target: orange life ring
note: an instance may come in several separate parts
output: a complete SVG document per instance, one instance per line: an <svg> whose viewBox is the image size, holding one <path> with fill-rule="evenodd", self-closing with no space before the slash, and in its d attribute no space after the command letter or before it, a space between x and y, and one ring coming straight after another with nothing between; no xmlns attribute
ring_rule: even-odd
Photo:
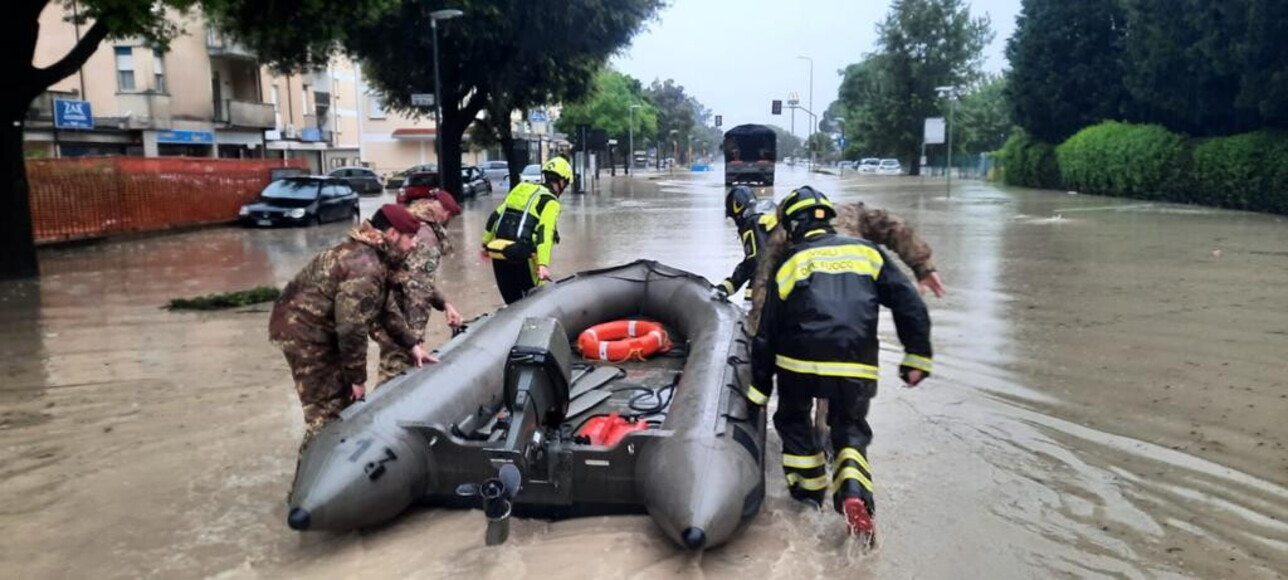
<svg viewBox="0 0 1288 580"><path fill-rule="evenodd" d="M596 325L582 332L578 339L578 348L586 359L613 362L620 362L628 360L643 360L659 352L666 352L672 347L667 332L660 324L641 320L619 320Z"/></svg>

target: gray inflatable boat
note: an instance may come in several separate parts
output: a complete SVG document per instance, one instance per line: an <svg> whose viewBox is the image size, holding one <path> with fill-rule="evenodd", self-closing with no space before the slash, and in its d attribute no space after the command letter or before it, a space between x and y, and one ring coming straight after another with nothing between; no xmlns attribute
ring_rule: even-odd
<svg viewBox="0 0 1288 580"><path fill-rule="evenodd" d="M758 513L764 496L764 418L740 396L749 378L749 341L741 309L714 298L710 282L698 276L648 260L619 267L581 273L542 289L472 324L438 351L441 361L395 379L350 408L324 429L302 455L289 501L288 525L295 530L345 530L374 526L395 517L414 503L482 508L487 521L486 542L505 542L511 515L557 518L620 513L649 513L664 533L682 547L701 549L722 545ZM671 354L613 367L576 362L569 346L586 327L619 319L648 319L672 329L677 347ZM632 429L610 445L597 444L583 435L587 421L615 413L627 419Z"/></svg>

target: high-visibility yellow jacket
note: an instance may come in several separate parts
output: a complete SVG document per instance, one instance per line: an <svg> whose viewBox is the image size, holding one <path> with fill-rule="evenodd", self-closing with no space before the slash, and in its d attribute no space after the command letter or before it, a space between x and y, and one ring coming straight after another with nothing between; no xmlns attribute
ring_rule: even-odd
<svg viewBox="0 0 1288 580"><path fill-rule="evenodd" d="M502 204L489 216L482 239L485 247L495 239L531 243L535 248L535 258L538 265L549 266L553 245L557 240L557 223L561 208L558 198L543 185L531 183L521 183L511 190Z"/></svg>

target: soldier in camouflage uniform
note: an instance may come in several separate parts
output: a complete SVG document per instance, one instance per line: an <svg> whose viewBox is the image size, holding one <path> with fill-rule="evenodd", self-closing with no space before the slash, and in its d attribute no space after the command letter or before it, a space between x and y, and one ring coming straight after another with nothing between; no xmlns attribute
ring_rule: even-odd
<svg viewBox="0 0 1288 580"><path fill-rule="evenodd" d="M460 208L448 194L441 192L439 198L418 200L408 207L408 211L424 223L417 234L417 245L400 267L393 271L390 278L389 292L382 328L377 332L376 339L380 346L380 361L378 387L414 365L409 352L390 338L404 333L415 336L417 343L423 343L424 334L432 309L444 312L449 326L455 328L461 324L461 315L448 301L435 282L435 274L441 259L451 254L453 249L445 228L452 218L460 213Z"/></svg>
<svg viewBox="0 0 1288 580"><path fill-rule="evenodd" d="M414 245L420 222L402 207L387 204L350 233L344 241L322 252L303 268L285 288L275 304L270 318L269 333L271 341L281 348L291 370L306 422L306 433L301 450L326 423L338 417L341 411L365 393L368 336L374 329L386 302L386 281L391 267L402 261ZM412 335L400 334L392 339L412 352L417 361L425 361L428 357Z"/></svg>

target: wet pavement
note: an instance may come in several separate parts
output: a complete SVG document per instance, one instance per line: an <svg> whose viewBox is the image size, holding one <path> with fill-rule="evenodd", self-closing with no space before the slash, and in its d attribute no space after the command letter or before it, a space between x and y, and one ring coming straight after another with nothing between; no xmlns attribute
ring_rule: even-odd
<svg viewBox="0 0 1288 580"><path fill-rule="evenodd" d="M212 229L42 252L42 282L0 284L0 563L6 577L553 577L974 577L1277 578L1288 572L1288 388L1283 356L1288 350L1288 220L1271 216L959 183L948 197L941 180L812 175L786 168L773 195L808 181L834 197L890 209L914 225L932 245L950 296L929 300L935 324L937 374L917 390L900 389L893 371L901 354L889 323L883 326L883 387L872 412L881 548L865 556L843 537L838 515L806 511L788 499L780 474L771 470L766 508L740 538L701 556L679 551L644 516L515 522L507 546L484 548L481 514L417 508L381 529L346 534L297 534L285 528L285 502L304 425L284 361L266 339L268 305L221 313L172 313L159 308L170 298L284 283L318 251L344 236L346 225L276 230ZM720 280L741 257L732 224L724 220L719 173L603 178L600 193L565 198L556 275L649 257ZM462 251L444 262L439 280L467 318L500 306L489 269L471 249L500 194L471 202L450 229ZM430 342L446 340L441 317L434 317Z"/></svg>

